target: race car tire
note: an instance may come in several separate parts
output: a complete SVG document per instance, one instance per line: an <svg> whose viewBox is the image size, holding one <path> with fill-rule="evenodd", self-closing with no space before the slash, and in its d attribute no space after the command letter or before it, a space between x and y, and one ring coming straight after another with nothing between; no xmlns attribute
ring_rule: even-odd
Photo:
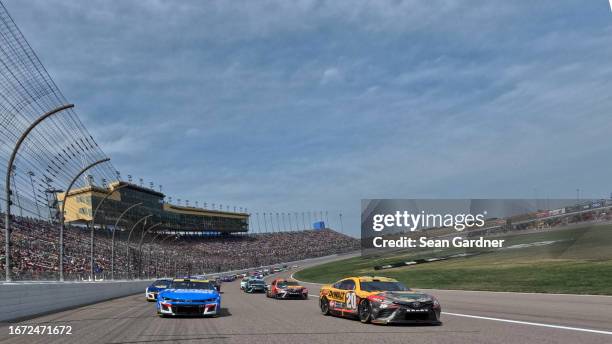
<svg viewBox="0 0 612 344"><path fill-rule="evenodd" d="M308 294L306 293L307 294L303 294L302 297L303 300L307 300L308 298Z"/></svg>
<svg viewBox="0 0 612 344"><path fill-rule="evenodd" d="M320 299L320 308L323 315L330 315L329 301L324 297L325 298Z"/></svg>
<svg viewBox="0 0 612 344"><path fill-rule="evenodd" d="M372 316L371 306L368 300L364 300L359 306L358 315L359 313L359 318L362 323L367 323L371 322Z"/></svg>

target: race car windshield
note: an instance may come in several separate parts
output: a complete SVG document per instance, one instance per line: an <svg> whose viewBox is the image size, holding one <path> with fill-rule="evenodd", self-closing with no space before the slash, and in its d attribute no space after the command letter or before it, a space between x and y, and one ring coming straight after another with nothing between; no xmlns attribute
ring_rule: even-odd
<svg viewBox="0 0 612 344"><path fill-rule="evenodd" d="M169 281L157 281L153 283L154 287L159 288L167 288L168 282Z"/></svg>
<svg viewBox="0 0 612 344"><path fill-rule="evenodd" d="M181 281L179 282L173 282L172 287L172 288L177 289L214 289L213 285L211 283L207 282L201 282L185 281Z"/></svg>
<svg viewBox="0 0 612 344"><path fill-rule="evenodd" d="M262 280L253 280L249 282L252 284L261 285L265 284L264 283L264 281Z"/></svg>
<svg viewBox="0 0 612 344"><path fill-rule="evenodd" d="M280 288L281 287L292 286L299 286L299 284L297 282L293 281L287 281L279 283Z"/></svg>
<svg viewBox="0 0 612 344"><path fill-rule="evenodd" d="M366 282L360 282L362 290L371 292L374 291L409 291L410 289L402 284L398 282L376 281L370 281Z"/></svg>

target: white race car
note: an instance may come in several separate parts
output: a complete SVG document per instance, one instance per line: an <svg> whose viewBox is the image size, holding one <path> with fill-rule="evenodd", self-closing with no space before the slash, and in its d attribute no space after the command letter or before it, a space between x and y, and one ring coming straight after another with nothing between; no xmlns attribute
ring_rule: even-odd
<svg viewBox="0 0 612 344"><path fill-rule="evenodd" d="M243 290L246 288L247 282L252 278L247 276L248 277L244 277L240 282L240 289Z"/></svg>

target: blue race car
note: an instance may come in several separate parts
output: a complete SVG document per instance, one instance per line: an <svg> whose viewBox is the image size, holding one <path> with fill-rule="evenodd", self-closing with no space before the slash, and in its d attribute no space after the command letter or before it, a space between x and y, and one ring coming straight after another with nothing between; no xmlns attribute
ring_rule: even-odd
<svg viewBox="0 0 612 344"><path fill-rule="evenodd" d="M172 280L168 279L159 279L161 280L157 280L147 287L145 291L145 296L146 300L151 302L157 300L157 297L158 293L166 289L172 282Z"/></svg>
<svg viewBox="0 0 612 344"><path fill-rule="evenodd" d="M162 317L167 316L185 315L192 316L219 316L221 308L221 296L212 283L208 280L200 280L185 278L173 280L169 288L159 293L156 306L157 314Z"/></svg>

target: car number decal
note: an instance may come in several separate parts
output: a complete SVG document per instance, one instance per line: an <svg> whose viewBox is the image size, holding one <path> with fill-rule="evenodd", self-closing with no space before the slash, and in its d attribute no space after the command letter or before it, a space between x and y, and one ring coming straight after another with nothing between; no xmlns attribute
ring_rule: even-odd
<svg viewBox="0 0 612 344"><path fill-rule="evenodd" d="M355 293L353 292L349 292L347 293L346 294L346 308L352 310L358 309L357 308L357 297Z"/></svg>

